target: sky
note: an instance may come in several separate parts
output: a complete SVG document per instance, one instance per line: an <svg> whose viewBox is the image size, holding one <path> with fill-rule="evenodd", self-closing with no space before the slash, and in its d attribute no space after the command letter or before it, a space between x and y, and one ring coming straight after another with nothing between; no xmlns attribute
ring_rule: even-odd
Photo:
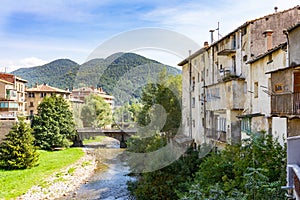
<svg viewBox="0 0 300 200"><path fill-rule="evenodd" d="M273 13L274 7L278 7L278 11L288 9L300 4L300 0L253 0L249 1L239 0L171 0L166 1L158 0L129 0L125 1L113 0L53 0L49 1L43 0L1 0L0 15L0 71L12 71L22 67L31 67L45 64L59 58L68 58L80 64L86 62L92 52L104 43L133 30L148 30L148 28L157 28L174 32L182 35L196 43L201 47L205 41L210 41L210 35L209 30L215 29L219 26L220 37L225 35L247 21ZM165 64L175 66L188 55L188 47L183 47L184 55L164 49L156 48L154 44L151 49L149 47L134 49L130 51L159 61ZM162 35L159 42L164 42L167 38ZM180 47L180 40L173 43ZM192 52L198 50L191 47ZM215 34L215 38L219 37Z"/></svg>

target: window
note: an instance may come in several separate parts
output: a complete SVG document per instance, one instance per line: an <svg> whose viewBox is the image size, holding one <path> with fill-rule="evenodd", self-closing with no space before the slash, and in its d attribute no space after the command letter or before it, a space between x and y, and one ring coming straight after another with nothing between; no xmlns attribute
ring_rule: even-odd
<svg viewBox="0 0 300 200"><path fill-rule="evenodd" d="M269 54L268 56L268 60L267 64L269 64L269 63L273 62L272 54Z"/></svg>
<svg viewBox="0 0 300 200"><path fill-rule="evenodd" d="M34 107L33 101L32 103L31 101L29 107Z"/></svg>
<svg viewBox="0 0 300 200"><path fill-rule="evenodd" d="M193 127L195 127L195 120L192 120Z"/></svg>
<svg viewBox="0 0 300 200"><path fill-rule="evenodd" d="M42 98L46 96L46 93L41 93L40 97Z"/></svg>
<svg viewBox="0 0 300 200"><path fill-rule="evenodd" d="M200 81L200 73L198 71L198 84Z"/></svg>
<svg viewBox="0 0 300 200"><path fill-rule="evenodd" d="M10 102L9 104L9 108L18 108L18 106L19 108L18 103L14 102Z"/></svg>
<svg viewBox="0 0 300 200"><path fill-rule="evenodd" d="M0 104L0 108L8 108L8 102L1 102Z"/></svg>
<svg viewBox="0 0 300 200"><path fill-rule="evenodd" d="M284 87L283 84L279 83L281 84L276 84L274 85L274 89L276 93L279 93L284 91Z"/></svg>
<svg viewBox="0 0 300 200"><path fill-rule="evenodd" d="M258 98L258 82L255 82L254 85L254 98Z"/></svg>
<svg viewBox="0 0 300 200"><path fill-rule="evenodd" d="M28 97L30 98L34 98L35 96L35 94L33 93L28 93Z"/></svg>
<svg viewBox="0 0 300 200"><path fill-rule="evenodd" d="M30 110L30 116L33 116L34 115L34 111L32 110Z"/></svg>
<svg viewBox="0 0 300 200"><path fill-rule="evenodd" d="M220 131L226 132L226 118L220 117L217 118L218 123L217 126L218 124L217 130Z"/></svg>
<svg viewBox="0 0 300 200"><path fill-rule="evenodd" d="M246 35L247 33L247 27L244 27L242 30L242 36Z"/></svg>
<svg viewBox="0 0 300 200"><path fill-rule="evenodd" d="M192 91L194 91L195 87L195 77L193 77L192 80Z"/></svg>
<svg viewBox="0 0 300 200"><path fill-rule="evenodd" d="M192 108L195 108L195 97L193 97L192 100Z"/></svg>
<svg viewBox="0 0 300 200"><path fill-rule="evenodd" d="M251 131L250 123L250 119L248 118L243 118L241 122L241 130L247 133L250 133Z"/></svg>

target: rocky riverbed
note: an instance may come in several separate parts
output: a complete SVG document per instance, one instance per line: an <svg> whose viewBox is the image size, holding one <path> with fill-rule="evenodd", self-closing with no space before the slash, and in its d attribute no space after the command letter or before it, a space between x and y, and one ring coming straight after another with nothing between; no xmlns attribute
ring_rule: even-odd
<svg viewBox="0 0 300 200"><path fill-rule="evenodd" d="M74 191L75 191L83 184L87 183L89 178L97 167L97 162L92 150L87 148L83 148L85 155L75 163L53 174L45 180L41 184L37 186L33 186L27 193L17 198L19 200L27 200L56 199L68 195ZM76 193L72 194L76 196Z"/></svg>

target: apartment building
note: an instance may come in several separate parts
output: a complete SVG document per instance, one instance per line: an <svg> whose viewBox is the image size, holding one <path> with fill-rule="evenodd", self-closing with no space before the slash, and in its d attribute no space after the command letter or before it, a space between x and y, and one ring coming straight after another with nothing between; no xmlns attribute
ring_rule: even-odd
<svg viewBox="0 0 300 200"><path fill-rule="evenodd" d="M300 150L299 152L300 144L300 70L300 44L299 40L300 36L300 25L299 23L283 32L287 35L287 63L285 66L266 72L270 75L271 101L271 115L286 120L287 138L287 188L289 191L290 196L298 200L300 199Z"/></svg>
<svg viewBox="0 0 300 200"><path fill-rule="evenodd" d="M25 115L26 104L25 97L25 83L27 83L27 81L16 76L11 74L1 73L0 74L0 88L1 86L0 95L0 116L1 120L5 120L9 119L14 120L16 119L18 115Z"/></svg>
<svg viewBox="0 0 300 200"><path fill-rule="evenodd" d="M270 97L265 98L262 95L263 90L269 90L268 85L265 81L269 79L268 75L264 75L264 69L260 69L259 58L267 52L266 47L268 44L270 50L283 44L286 40L286 36L282 31L294 25L300 20L299 11L300 7L297 6L290 9L268 15L263 17L248 21L217 41L213 41L213 31L211 31L211 36L212 40L210 45L205 44L203 48L192 54L187 58L179 63L183 71L183 126L184 134L193 138L197 144L209 142L221 147L229 143L230 144L238 142L248 134L242 135L242 123L247 124L243 118L251 118L262 113L268 113L266 118L267 132L271 131L269 118L270 112L267 110L259 110L264 100L267 103ZM253 131L261 129L258 127L254 127L256 123L252 123ZM284 59L285 53L282 58L278 57L278 62ZM258 98L260 96L263 98L260 104ZM257 97L254 97L255 93L262 94ZM263 73L256 77L255 73ZM259 106L254 109L253 104ZM267 41L267 37L272 39ZM253 79L258 78L262 80Z"/></svg>
<svg viewBox="0 0 300 200"><path fill-rule="evenodd" d="M106 92L100 87L101 88L87 87L81 87L83 88L79 88L72 90L72 97L79 100L84 101L85 97L91 94L94 94L99 96L103 98L105 102L109 104L113 110L114 104L114 97L110 95L106 94Z"/></svg>
<svg viewBox="0 0 300 200"><path fill-rule="evenodd" d="M36 114L37 114L37 110L38 106L46 96L57 95L61 95L64 99L69 100L70 100L70 97L71 93L68 89L64 90L60 89L50 86L45 83L40 85L36 84L35 87L26 89L27 95L26 99L27 105L27 114L30 118L31 117Z"/></svg>

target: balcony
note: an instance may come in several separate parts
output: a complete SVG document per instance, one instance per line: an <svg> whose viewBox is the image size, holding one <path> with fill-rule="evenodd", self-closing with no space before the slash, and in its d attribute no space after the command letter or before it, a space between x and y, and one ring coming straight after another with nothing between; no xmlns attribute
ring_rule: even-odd
<svg viewBox="0 0 300 200"><path fill-rule="evenodd" d="M223 56L227 56L231 54L236 53L236 50L234 49L226 48L218 52L218 55Z"/></svg>
<svg viewBox="0 0 300 200"><path fill-rule="evenodd" d="M0 102L0 112L11 112L18 111L18 104L17 102L1 101Z"/></svg>
<svg viewBox="0 0 300 200"><path fill-rule="evenodd" d="M14 120L18 117L17 116L16 112L7 112L5 113L0 113L0 120L5 120L10 119Z"/></svg>
<svg viewBox="0 0 300 200"><path fill-rule="evenodd" d="M219 82L225 82L239 78L241 77L237 75L234 69L234 67L225 67L227 68L220 69L220 76L221 80L220 78Z"/></svg>
<svg viewBox="0 0 300 200"><path fill-rule="evenodd" d="M271 114L276 115L282 116L287 115L300 115L300 92L296 93L280 94L273 94L271 97Z"/></svg>
<svg viewBox="0 0 300 200"><path fill-rule="evenodd" d="M225 143L227 142L226 136L226 132L222 131L219 131L215 129L212 129L206 128L206 137L211 139L217 141Z"/></svg>
<svg viewBox="0 0 300 200"><path fill-rule="evenodd" d="M213 85L207 87L207 91L206 96L207 103L206 105L208 110L221 110L226 109L239 110L244 109L245 100L245 83L244 79L236 79L229 81L225 82L221 82L217 84Z"/></svg>

